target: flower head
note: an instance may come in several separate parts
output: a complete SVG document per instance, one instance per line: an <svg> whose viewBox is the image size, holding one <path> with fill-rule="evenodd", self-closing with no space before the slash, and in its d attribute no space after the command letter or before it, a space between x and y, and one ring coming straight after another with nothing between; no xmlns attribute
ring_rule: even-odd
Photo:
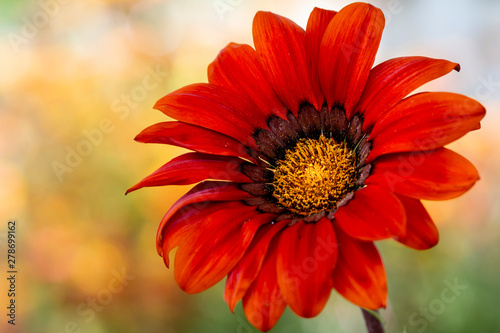
<svg viewBox="0 0 500 333"><path fill-rule="evenodd" d="M253 25L254 48L248 45L229 43L208 67L208 83L192 84L168 94L156 103L155 108L176 120L153 125L139 134L135 140L180 146L194 151L175 158L128 190L149 186L198 184L171 207L161 222L157 237L157 249L169 267L169 252L178 246L175 258L175 278L182 289L189 293L202 292L227 276L224 298L232 309L240 299L248 320L263 332L273 327L287 306L302 317L314 317L323 309L333 289L358 306L370 309L385 307L387 295L386 275L374 241L390 238L416 249L426 249L438 244L438 231L420 200L439 200L457 197L471 188L478 179L477 170L468 160L443 146L478 128L485 113L483 106L470 98L452 93L424 92L406 97L421 85L460 68L458 64L444 60L421 57L395 58L373 66L384 26L384 16L379 9L364 3L354 3L337 12L314 8L305 31L289 19L269 12L257 12Z"/></svg>

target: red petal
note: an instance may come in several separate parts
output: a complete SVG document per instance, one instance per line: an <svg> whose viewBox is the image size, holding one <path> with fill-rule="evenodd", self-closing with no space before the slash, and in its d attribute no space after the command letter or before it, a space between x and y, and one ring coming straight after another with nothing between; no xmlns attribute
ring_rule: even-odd
<svg viewBox="0 0 500 333"><path fill-rule="evenodd" d="M174 203L163 218L158 229L157 236L157 250L159 255L163 255L162 251L163 241L163 234L170 222L170 220L174 215L180 211L184 214L194 210L199 211L204 209L214 201L235 201L247 199L253 197L252 195L240 189L239 184L224 182L206 181L197 185L187 193Z"/></svg>
<svg viewBox="0 0 500 333"><path fill-rule="evenodd" d="M239 44L231 43L224 48L210 65L208 69L208 78L210 83L227 87L233 90L255 104L257 109L267 115L274 114L286 120L286 108L277 96L272 87L263 68L257 53L251 46L244 44Z"/></svg>
<svg viewBox="0 0 500 333"><path fill-rule="evenodd" d="M395 237L395 239L405 245L418 250L428 249L433 247L439 242L439 235L438 230L425 208L419 200L410 198L403 196L397 196L405 209L407 220L407 224L406 235L403 237Z"/></svg>
<svg viewBox="0 0 500 333"><path fill-rule="evenodd" d="M388 60L374 67L370 74L364 91L361 97L357 110L364 114L363 130L365 130L375 123L384 113L410 93L424 84L448 73L454 69L459 71L460 67L457 63L453 63L446 60L428 58L424 57L402 57Z"/></svg>
<svg viewBox="0 0 500 333"><path fill-rule="evenodd" d="M472 163L460 155L452 151L445 148L441 148L433 151L423 151L381 156L372 163L375 167L373 173L366 181L367 184L378 184L387 188L393 192L414 198L430 200L442 200L451 199L459 196L469 190L479 178L478 172Z"/></svg>
<svg viewBox="0 0 500 333"><path fill-rule="evenodd" d="M276 242L272 243L264 263L258 276L243 298L243 309L248 320L252 325L260 330L265 332L271 329L279 319L286 308L286 304L277 282L276 262L277 256Z"/></svg>
<svg viewBox="0 0 500 333"><path fill-rule="evenodd" d="M367 186L355 192L354 198L349 201L346 205L339 208L335 214L335 218L342 229L350 236L357 239L368 241L379 240L395 236L404 235L405 229L405 219L404 210L398 199L391 193L385 189L377 186Z"/></svg>
<svg viewBox="0 0 500 333"><path fill-rule="evenodd" d="M203 153L219 155L235 156L239 156L255 161L248 153L249 149L238 141L226 135L197 126L175 121L173 122L164 122L158 123L147 128L137 135L134 140L145 143L159 143L177 146Z"/></svg>
<svg viewBox="0 0 500 333"><path fill-rule="evenodd" d="M195 205L189 205L183 206L183 209L176 212L167 218L163 218L157 236L157 242L160 237L161 239L161 243L157 243L157 251L160 246L159 254L163 256L164 263L168 268L170 264L169 259L170 251L181 244L183 240L187 238L192 231L195 230L199 223L205 220L211 215L219 211L222 211L233 208L240 205L242 203L230 201L232 202L210 202L204 207L198 207Z"/></svg>
<svg viewBox="0 0 500 333"><path fill-rule="evenodd" d="M129 189L125 192L128 193L144 187L171 185L184 185L196 183L206 179L228 180L243 183L250 182L250 179L241 172L242 164L247 162L235 157L221 156L198 153L187 153L173 159Z"/></svg>
<svg viewBox="0 0 500 333"><path fill-rule="evenodd" d="M324 218L316 223L310 223L300 222L285 229L280 237L277 266L278 274L278 282L284 297L292 310L300 316L305 317L313 317L319 314L328 300L332 287L331 278L337 257L337 243L331 220Z"/></svg>
<svg viewBox="0 0 500 333"><path fill-rule="evenodd" d="M374 6L364 3L353 3L340 10L333 18L327 28L322 41L320 53L320 66L322 73L320 80L322 90L330 107L334 105L339 105L345 108L348 120L353 114L353 109L362 93L377 52L385 22L383 12Z"/></svg>
<svg viewBox="0 0 500 333"><path fill-rule="evenodd" d="M263 112L256 112L252 104L242 96L227 88L209 84L199 83L186 86L171 93L162 98L155 104L154 108L160 110L168 116L178 120L182 122L207 128L227 135L235 139L252 148L257 148L252 135L255 129L260 128L267 128L266 121L268 116Z"/></svg>
<svg viewBox="0 0 500 333"><path fill-rule="evenodd" d="M419 93L403 100L388 111L375 125L370 135L373 140L373 147L367 160L371 161L380 155L397 152L421 150L429 150L439 148L456 140L472 130L480 128L480 120L485 116L485 109L480 103L465 96L451 93Z"/></svg>
<svg viewBox="0 0 500 333"><path fill-rule="evenodd" d="M175 278L181 288L188 293L197 293L207 289L215 284L228 274L242 257L250 244L256 231L262 224L270 222L274 215L268 214L262 214L254 209L256 208L235 203L233 208L217 211L202 221L184 238L179 246L175 256L175 267L174 272Z"/></svg>
<svg viewBox="0 0 500 333"><path fill-rule="evenodd" d="M324 96L320 86L320 68L319 66L320 50L321 43L325 32L328 25L336 13L335 11L321 9L319 8L314 8L309 17L306 30L305 39L305 46L307 58L309 77L317 101L320 102L324 101Z"/></svg>
<svg viewBox="0 0 500 333"><path fill-rule="evenodd" d="M282 221L276 224L262 226L258 231L252 243L241 260L229 274L226 282L224 298L233 312L236 304L245 294L253 282L258 276L267 254L269 245L274 237L280 230L286 226L289 221Z"/></svg>
<svg viewBox="0 0 500 333"><path fill-rule="evenodd" d="M276 93L283 103L296 115L298 111L300 103L307 101L313 104L318 110L321 105L315 99L309 77L305 51L305 34L304 30L292 21L284 17L268 12L258 12L255 16L253 23L253 35L255 47L262 61L263 67L268 75Z"/></svg>
<svg viewBox="0 0 500 333"><path fill-rule="evenodd" d="M387 285L384 267L379 254L375 246L372 242L366 242L354 239L350 237L339 229L337 232L339 247L338 261L333 274L333 286L341 295L353 303L361 307L375 310L386 306L387 292Z"/></svg>

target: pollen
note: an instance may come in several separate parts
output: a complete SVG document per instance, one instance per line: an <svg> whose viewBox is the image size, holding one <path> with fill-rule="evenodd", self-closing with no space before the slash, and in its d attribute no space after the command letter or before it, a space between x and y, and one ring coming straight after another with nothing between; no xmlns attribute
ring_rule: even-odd
<svg viewBox="0 0 500 333"><path fill-rule="evenodd" d="M338 143L333 139L322 135L317 139L301 138L295 147L287 151L283 160L279 160L275 170L273 184L274 188L273 197L282 205L294 213L301 215L309 215L325 211L330 211L336 208L339 201L356 188L355 184L358 176L356 165L356 154L346 146L345 142Z"/></svg>

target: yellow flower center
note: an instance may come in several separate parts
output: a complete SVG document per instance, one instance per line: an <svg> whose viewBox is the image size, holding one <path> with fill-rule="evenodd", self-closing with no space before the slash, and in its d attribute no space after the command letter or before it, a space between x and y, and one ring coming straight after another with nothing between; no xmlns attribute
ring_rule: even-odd
<svg viewBox="0 0 500 333"><path fill-rule="evenodd" d="M282 206L299 215L309 215L324 211L330 211L336 208L337 203L347 194L355 189L355 183L357 179L356 156L354 152L347 147L345 143L336 143L334 139L322 135L317 139L310 139L306 138L300 139L295 147L287 151L283 160L279 160L274 176L274 190L273 195Z"/></svg>

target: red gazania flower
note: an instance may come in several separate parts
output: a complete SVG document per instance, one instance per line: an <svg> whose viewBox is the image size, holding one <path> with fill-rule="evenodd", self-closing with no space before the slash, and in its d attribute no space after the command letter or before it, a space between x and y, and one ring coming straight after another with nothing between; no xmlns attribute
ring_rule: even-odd
<svg viewBox="0 0 500 333"><path fill-rule="evenodd" d="M477 101L461 95L442 92L423 92L406 97L421 85L460 68L458 64L444 60L421 57L405 57L388 60L372 68L384 26L384 13L369 4L354 3L337 12L315 8L311 14L305 31L289 19L269 12L257 12L253 24L254 49L250 45L229 43L208 68L208 83L192 84L168 94L156 103L155 108L178 121L163 122L147 128L136 137L136 141L180 146L195 151L176 157L127 191L149 186L198 184L171 207L161 222L157 236L157 248L168 268L170 251L177 247L174 274L179 286L188 293L199 293L227 277L224 297L232 311L240 299L248 320L262 331L272 329L287 305L301 317L313 317L320 313L333 289L354 304L367 309L377 309L386 306L387 288L384 267L373 241L391 238L414 249L426 249L438 244L438 231L420 200L439 200L455 198L470 189L479 178L476 169L468 160L443 146L480 127L485 110Z"/></svg>

